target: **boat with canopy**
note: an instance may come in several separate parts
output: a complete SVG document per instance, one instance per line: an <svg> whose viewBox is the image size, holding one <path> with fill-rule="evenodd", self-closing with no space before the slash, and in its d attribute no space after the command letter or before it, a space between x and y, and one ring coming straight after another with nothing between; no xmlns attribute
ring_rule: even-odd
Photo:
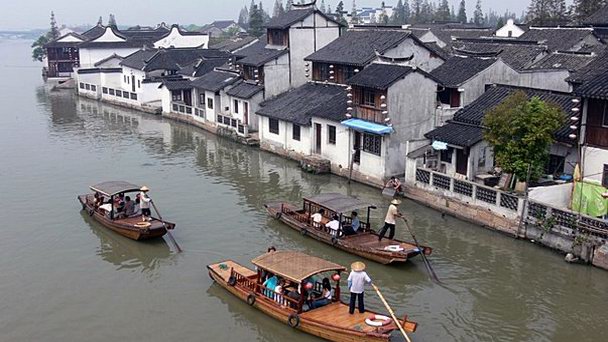
<svg viewBox="0 0 608 342"><path fill-rule="evenodd" d="M345 251L383 264L402 263L415 256L424 253L429 256L432 252L431 247L420 246L420 248L414 243L393 239L385 238L378 242L378 235L370 226L370 211L377 207L356 198L336 193L323 193L318 195L303 198L303 204L300 208L290 203L282 202L268 203L264 205L269 214L302 234ZM346 235L342 228L352 223L351 212L360 210L365 209L367 214L365 221L361 218L360 227L356 235ZM340 228L337 234L325 226L335 214L339 217ZM312 215L321 209L325 210L320 224L313 222Z"/></svg>
<svg viewBox="0 0 608 342"><path fill-rule="evenodd" d="M119 234L134 240L144 240L161 237L167 233L167 230L175 229L175 224L158 218L152 217L144 219L141 213L135 213L128 217L118 212L115 206L115 200L118 196L141 191L142 186L123 181L108 181L91 186L92 193L77 196L83 208L90 216L107 228L114 231ZM96 196L101 200L101 205L96 204ZM151 206L155 207L153 201Z"/></svg>
<svg viewBox="0 0 608 342"><path fill-rule="evenodd" d="M389 341L392 332L399 329L398 324L407 332L415 332L418 323L409 321L406 316L396 322L384 315L372 311L350 314L348 305L340 300L340 287L341 273L348 269L340 265L317 257L294 251L271 251L251 260L256 270L251 269L231 260L211 264L207 266L210 277L218 284L249 305L293 328L327 340L336 341ZM322 294L324 278L331 279L331 298L325 305L319 306L312 304L311 299ZM275 276L283 286L281 292L276 292L276 288L269 288L267 280Z"/></svg>

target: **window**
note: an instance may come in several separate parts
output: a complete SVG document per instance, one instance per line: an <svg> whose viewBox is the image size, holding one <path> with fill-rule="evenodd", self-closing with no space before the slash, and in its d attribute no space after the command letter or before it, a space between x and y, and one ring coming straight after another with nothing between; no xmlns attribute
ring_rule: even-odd
<svg viewBox="0 0 608 342"><path fill-rule="evenodd" d="M317 73L318 73L316 79L318 81L322 81L329 80L329 65L324 63L319 63L317 69L318 70Z"/></svg>
<svg viewBox="0 0 608 342"><path fill-rule="evenodd" d="M103 94L108 94L108 88L107 87L103 87L102 90Z"/></svg>
<svg viewBox="0 0 608 342"><path fill-rule="evenodd" d="M603 167L602 184L603 187L608 188L608 164L604 164Z"/></svg>
<svg viewBox="0 0 608 342"><path fill-rule="evenodd" d="M442 162L451 163L452 161L453 148L451 147L449 147L445 150L441 150L440 153L440 159Z"/></svg>
<svg viewBox="0 0 608 342"><path fill-rule="evenodd" d="M90 90L90 85L89 84L85 84L85 88L86 90Z"/></svg>
<svg viewBox="0 0 608 342"><path fill-rule="evenodd" d="M363 136L363 142L362 147L363 151L380 156L381 156L381 152L382 136L364 133Z"/></svg>
<svg viewBox="0 0 608 342"><path fill-rule="evenodd" d="M141 81L139 80L137 81L138 87L139 88L141 88Z"/></svg>
<svg viewBox="0 0 608 342"><path fill-rule="evenodd" d="M239 101L238 100L234 100L234 113L238 113L238 106L239 108L238 103Z"/></svg>
<svg viewBox="0 0 608 342"><path fill-rule="evenodd" d="M514 31L510 30L508 32L508 37L512 37L513 36L513 32Z"/></svg>
<svg viewBox="0 0 608 342"><path fill-rule="evenodd" d="M172 91L172 101L182 101L182 95L181 91Z"/></svg>
<svg viewBox="0 0 608 342"><path fill-rule="evenodd" d="M208 98L207 101L207 105L208 109L213 109L213 100L212 98Z"/></svg>
<svg viewBox="0 0 608 342"><path fill-rule="evenodd" d="M335 145L336 143L336 127L332 125L327 125L328 131L328 143L331 144Z"/></svg>
<svg viewBox="0 0 608 342"><path fill-rule="evenodd" d="M125 75L123 75L123 79L124 83L127 83L127 76Z"/></svg>
<svg viewBox="0 0 608 342"><path fill-rule="evenodd" d="M137 94L135 93L131 93L130 96L131 99L133 100L137 100Z"/></svg>
<svg viewBox="0 0 608 342"><path fill-rule="evenodd" d="M275 134L279 135L279 122L277 119L269 118L269 132Z"/></svg>
<svg viewBox="0 0 608 342"><path fill-rule="evenodd" d="M115 93L117 97L122 97L122 91L120 90L116 90Z"/></svg>
<svg viewBox="0 0 608 342"><path fill-rule="evenodd" d="M80 82L80 86L79 84L80 88L80 89L84 89L85 88L84 83Z"/></svg>
<svg viewBox="0 0 608 342"><path fill-rule="evenodd" d="M372 90L364 89L363 92L363 104L369 106L375 107L376 106L375 99L375 92Z"/></svg>
<svg viewBox="0 0 608 342"><path fill-rule="evenodd" d="M96 91L97 89L95 85L91 85L90 87L91 91Z"/></svg>
<svg viewBox="0 0 608 342"><path fill-rule="evenodd" d="M129 99L130 97L130 96L129 92L123 91L123 98Z"/></svg>
<svg viewBox="0 0 608 342"><path fill-rule="evenodd" d="M205 95L206 94L203 93L199 94L199 105L200 107L204 107L205 105Z"/></svg>
<svg viewBox="0 0 608 342"><path fill-rule="evenodd" d="M115 90L111 88L109 90L109 94L111 95L115 95Z"/></svg>
<svg viewBox="0 0 608 342"><path fill-rule="evenodd" d="M300 126L296 124L292 124L292 138L293 140L300 141L301 137L300 136L301 132L301 128Z"/></svg>
<svg viewBox="0 0 608 342"><path fill-rule="evenodd" d="M485 167L486 163L486 147L484 147L479 150L478 161L478 167Z"/></svg>

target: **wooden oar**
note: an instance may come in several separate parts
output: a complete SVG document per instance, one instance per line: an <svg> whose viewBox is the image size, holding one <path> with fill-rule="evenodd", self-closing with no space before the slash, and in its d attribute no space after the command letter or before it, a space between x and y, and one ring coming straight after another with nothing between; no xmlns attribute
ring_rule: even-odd
<svg viewBox="0 0 608 342"><path fill-rule="evenodd" d="M175 246L178 252L178 253L183 251L182 250L173 237L171 233L167 228L163 219L154 202L154 201L151 200L151 203L157 214L158 215L161 222L166 230L168 235L172 242Z"/></svg>
<svg viewBox="0 0 608 342"><path fill-rule="evenodd" d="M395 323L396 327L397 326L407 342L411 342L411 341L404 329L397 318L394 312L385 299L379 289L375 284L372 284L372 286L385 306L392 318Z"/></svg>
<svg viewBox="0 0 608 342"><path fill-rule="evenodd" d="M412 237L416 246L419 250L426 268L429 274L430 278L434 281L439 284L441 284L441 282L437 276L425 254L424 251L419 244L412 229L410 227L408 221L404 218L406 217L402 217L403 220L406 226L406 228Z"/></svg>

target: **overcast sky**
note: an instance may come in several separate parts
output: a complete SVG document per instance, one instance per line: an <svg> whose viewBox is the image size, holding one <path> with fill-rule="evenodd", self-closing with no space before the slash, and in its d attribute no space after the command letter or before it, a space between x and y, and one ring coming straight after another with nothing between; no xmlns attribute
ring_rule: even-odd
<svg viewBox="0 0 608 342"><path fill-rule="evenodd" d="M4 0L0 10L0 29L19 29L42 28L48 27L50 11L54 11L59 24L75 25L96 23L99 16L103 16L105 22L109 13L114 13L119 25L149 25L161 22L185 24L203 24L220 19L237 19L239 10L245 5L249 5L251 0L104 0L100 1L88 0ZM507 9L518 14L528 5L529 0L481 0L485 12L490 8L502 14ZM358 7L365 6L379 6L382 0L356 0ZM467 0L467 15L471 17L475 4L475 0ZM263 5L267 11L271 11L275 0L263 0ZM325 0L325 3L331 5L332 10L340 0ZM352 0L344 0L345 7L350 10L352 5ZM456 9L460 0L448 0ZM386 0L386 5L396 5L397 0Z"/></svg>

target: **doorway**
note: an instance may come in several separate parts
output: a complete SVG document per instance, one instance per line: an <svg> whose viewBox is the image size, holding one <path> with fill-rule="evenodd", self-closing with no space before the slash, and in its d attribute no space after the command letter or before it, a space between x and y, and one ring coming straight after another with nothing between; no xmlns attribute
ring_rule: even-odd
<svg viewBox="0 0 608 342"><path fill-rule="evenodd" d="M358 164L360 163L361 149L361 133L355 130L354 135L354 140L353 149L354 151L353 162Z"/></svg>
<svg viewBox="0 0 608 342"><path fill-rule="evenodd" d="M322 140L321 136L322 130L322 125L318 123L315 123L315 153L320 154L321 154L321 146Z"/></svg>
<svg viewBox="0 0 608 342"><path fill-rule="evenodd" d="M456 172L463 175L467 176L468 166L468 153L464 152L466 151L462 149L456 149Z"/></svg>
<svg viewBox="0 0 608 342"><path fill-rule="evenodd" d="M132 92L136 92L135 81L135 76L133 75L131 75L131 80Z"/></svg>

